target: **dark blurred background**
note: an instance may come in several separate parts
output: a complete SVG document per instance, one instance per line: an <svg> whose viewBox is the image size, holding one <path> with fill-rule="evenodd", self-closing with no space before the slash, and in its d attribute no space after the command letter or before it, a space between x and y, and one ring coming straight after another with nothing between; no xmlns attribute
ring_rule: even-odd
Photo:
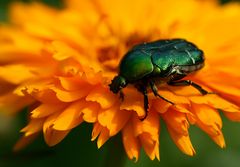
<svg viewBox="0 0 240 167"><path fill-rule="evenodd" d="M240 124L229 121L223 117L223 131L227 146L225 149L220 149L207 135L197 128L192 126L190 129L190 133L192 141L197 153L194 157L187 156L180 152L170 138L165 126L162 122L161 126L160 147L161 157L161 161L151 161L142 150L139 161L136 163L127 159L126 155L122 156L124 150L121 143L119 147L115 145L121 140L121 136L119 135L107 142L102 148L98 150L95 142L91 142L91 135L92 125L88 124L84 124L79 127L74 129L61 143L54 147L50 148L46 145L43 139L43 136L41 136L24 150L18 153L13 153L12 148L14 144L20 136L19 130L26 125L26 112L20 112L16 118L4 117L0 115L0 167L29 167L56 166L60 167L64 166L95 167L103 167L112 166L116 167L120 166L129 167L176 167L174 166L195 167L240 167ZM7 7L13 0L0 0L0 21L7 21ZM62 1L56 0L43 0L41 1L47 4L59 8L63 7ZM223 5L229 2L229 0L222 0L219 2ZM21 0L27 3L31 0ZM123 163L116 163L120 161Z"/></svg>

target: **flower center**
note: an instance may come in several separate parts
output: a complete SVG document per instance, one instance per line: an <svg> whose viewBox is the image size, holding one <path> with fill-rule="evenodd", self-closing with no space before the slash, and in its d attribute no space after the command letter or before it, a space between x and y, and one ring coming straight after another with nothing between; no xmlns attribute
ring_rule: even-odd
<svg viewBox="0 0 240 167"><path fill-rule="evenodd" d="M97 50L98 60L103 67L105 69L110 72L112 72L117 73L118 69L118 66L122 58L127 52L129 50L135 45L138 44L145 42L151 41L151 37L149 36L142 36L135 34L133 34L128 37L129 38L123 39L119 39L119 40L116 44L112 45L105 46L101 47Z"/></svg>

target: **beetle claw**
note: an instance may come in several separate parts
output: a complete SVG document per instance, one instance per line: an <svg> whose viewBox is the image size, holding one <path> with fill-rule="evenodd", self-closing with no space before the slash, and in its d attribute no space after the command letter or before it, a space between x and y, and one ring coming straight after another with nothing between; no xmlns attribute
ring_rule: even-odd
<svg viewBox="0 0 240 167"><path fill-rule="evenodd" d="M123 103L124 100L124 94L121 90L120 93L119 97Z"/></svg>
<svg viewBox="0 0 240 167"><path fill-rule="evenodd" d="M144 121L146 119L147 115L146 112L143 118L138 118L141 120L139 121Z"/></svg>
<svg viewBox="0 0 240 167"><path fill-rule="evenodd" d="M215 92L207 92L207 93L203 95L212 94L218 95L217 94L219 93Z"/></svg>

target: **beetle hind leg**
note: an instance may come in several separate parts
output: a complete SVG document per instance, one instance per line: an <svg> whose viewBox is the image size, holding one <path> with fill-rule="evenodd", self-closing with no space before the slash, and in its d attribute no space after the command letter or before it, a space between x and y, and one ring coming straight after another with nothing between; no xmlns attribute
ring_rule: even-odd
<svg viewBox="0 0 240 167"><path fill-rule="evenodd" d="M158 89L154 82L152 81L150 81L150 85L153 92L155 96L156 96L169 103L173 105L174 105L174 103L165 98L158 93Z"/></svg>
<svg viewBox="0 0 240 167"><path fill-rule="evenodd" d="M215 94L210 92L209 92L204 89L199 85L195 83L190 80L182 80L178 81L172 81L168 82L168 85L175 86L192 86L196 89L203 95L210 94Z"/></svg>

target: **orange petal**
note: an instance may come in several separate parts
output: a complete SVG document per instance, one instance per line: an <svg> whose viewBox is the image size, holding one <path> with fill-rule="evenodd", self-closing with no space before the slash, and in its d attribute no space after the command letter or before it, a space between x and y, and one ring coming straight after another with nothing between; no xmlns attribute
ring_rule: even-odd
<svg viewBox="0 0 240 167"><path fill-rule="evenodd" d="M208 94L203 96L198 96L188 97L192 100L191 101L197 104L207 104L219 109L221 109L225 111L231 112L235 112L239 111L239 107L231 103L216 95L212 94Z"/></svg>
<svg viewBox="0 0 240 167"><path fill-rule="evenodd" d="M188 131L189 125L188 121L186 117L186 114L180 112L172 108L171 107L168 111L163 114L162 115L163 120L166 122L167 126L168 126L172 129L170 130L175 130L177 134L178 133L181 134L188 135Z"/></svg>
<svg viewBox="0 0 240 167"><path fill-rule="evenodd" d="M49 146L54 146L59 143L66 137L69 132L70 131L61 131L55 130L51 128L50 128L46 130L45 134L46 138L45 136L45 141L48 145Z"/></svg>
<svg viewBox="0 0 240 167"><path fill-rule="evenodd" d="M16 95L11 92L0 96L0 108L1 112L4 112L10 114L10 113L14 113L21 110L22 109L27 106L31 104L32 102L33 104L33 99L28 97L21 97Z"/></svg>
<svg viewBox="0 0 240 167"><path fill-rule="evenodd" d="M156 111L160 113L165 113L171 105L171 104L163 100L157 99L155 100L154 101L153 106Z"/></svg>
<svg viewBox="0 0 240 167"><path fill-rule="evenodd" d="M99 148L110 138L109 134L109 130L106 128L102 128L99 137L98 135L97 146Z"/></svg>
<svg viewBox="0 0 240 167"><path fill-rule="evenodd" d="M79 76L82 74L81 69L82 71L81 66L76 60L72 59L67 59L63 61L61 61L60 66L59 73L62 73L59 75L62 75L66 77L76 76L80 75ZM81 76L80 79L82 80ZM85 82L84 80L83 82Z"/></svg>
<svg viewBox="0 0 240 167"><path fill-rule="evenodd" d="M37 100L43 103L49 103L57 105L60 103L59 99L57 99L55 92L49 89L45 89L47 90L39 91L38 90L28 93L32 96Z"/></svg>
<svg viewBox="0 0 240 167"><path fill-rule="evenodd" d="M63 104L58 105L48 104L43 104L45 103L42 104L36 108L31 112L31 117L34 118L40 118L48 116L54 113L55 112L60 111L67 105Z"/></svg>
<svg viewBox="0 0 240 167"><path fill-rule="evenodd" d="M105 109L111 107L115 102L117 98L116 97L112 92L110 92L108 88L104 88L99 86L94 89L87 95L86 99L87 101L91 101L98 102L101 106L101 108Z"/></svg>
<svg viewBox="0 0 240 167"><path fill-rule="evenodd" d="M58 77L59 81L60 81L61 85L65 90L70 91L75 91L81 89L85 87L86 83L86 82L79 79L81 78L77 75L78 76L70 77Z"/></svg>
<svg viewBox="0 0 240 167"><path fill-rule="evenodd" d="M146 114L145 113L143 105L144 105L143 99L143 95L134 89L129 89L127 87L125 91L124 89L124 99L120 106L120 110L136 111L135 112L139 115L137 116L142 117Z"/></svg>
<svg viewBox="0 0 240 167"><path fill-rule="evenodd" d="M132 114L128 112L130 111L123 110L119 110L114 116L112 120L112 122L111 120L107 126L108 130L109 128L109 135L112 136L116 135L124 126L129 119L131 115Z"/></svg>
<svg viewBox="0 0 240 167"><path fill-rule="evenodd" d="M142 121L136 116L138 115L134 115L132 119L134 124L134 132L135 136L137 136L145 132L146 132L152 135L153 137L158 138L159 134L159 130L160 126L159 122L160 120L159 115L156 111L152 110L150 110L147 117Z"/></svg>
<svg viewBox="0 0 240 167"><path fill-rule="evenodd" d="M90 123L93 123L97 121L98 112L100 109L100 108L99 104L98 104L94 102L88 102L89 104L80 111L83 113L83 120Z"/></svg>
<svg viewBox="0 0 240 167"><path fill-rule="evenodd" d="M229 93L222 94L221 96L225 99L234 104L238 106L240 106L240 101L237 99L239 99L239 95L232 95L230 91ZM238 110L240 110L239 108Z"/></svg>
<svg viewBox="0 0 240 167"><path fill-rule="evenodd" d="M231 75L231 73L226 73L219 71L222 69L218 70L214 69L209 69L209 71L203 76L204 78L204 83L210 87L214 90L216 90L216 92L220 92L222 94L231 94L237 96L239 96L240 92L239 88L240 88L239 82L235 81L239 78L234 75L235 71L233 71ZM230 64L228 60L230 59L228 58L227 57L227 62ZM200 77L202 77L201 75ZM219 77L220 76L222 77Z"/></svg>
<svg viewBox="0 0 240 167"><path fill-rule="evenodd" d="M207 105L203 104L198 104L192 103L192 107L193 111L197 117L203 124L211 126L216 125L220 128L222 127L222 121L220 116L217 110Z"/></svg>
<svg viewBox="0 0 240 167"><path fill-rule="evenodd" d="M188 99L189 98L187 98L184 96L179 96L175 94L168 89L159 89L158 93L165 98L176 104L188 104L190 103Z"/></svg>
<svg viewBox="0 0 240 167"><path fill-rule="evenodd" d="M38 137L38 133L34 133L34 134L27 136L22 136L17 142L14 146L13 151L17 151L16 152L21 150L31 143Z"/></svg>
<svg viewBox="0 0 240 167"><path fill-rule="evenodd" d="M154 160L156 157L159 161L160 160L159 151L159 141L157 140L158 141L152 140L150 140L152 136L148 133L144 132L145 133L142 133L139 137L142 145L145 151L151 160Z"/></svg>
<svg viewBox="0 0 240 167"><path fill-rule="evenodd" d="M127 121L130 115L130 112L125 110L119 110L119 105L116 103L110 108L106 110L100 110L98 116L98 120L101 125L109 129L109 135L112 136L119 132L124 125Z"/></svg>
<svg viewBox="0 0 240 167"><path fill-rule="evenodd" d="M42 130L43 124L45 119L31 119L31 120L28 124L27 126L20 130L22 131L20 132L24 132L25 134L23 135L28 136L29 136Z"/></svg>
<svg viewBox="0 0 240 167"><path fill-rule="evenodd" d="M138 160L140 152L140 146L139 139L134 135L134 131L131 119L125 126L122 131L122 138L124 147L127 154L130 160L131 159L135 159L135 163Z"/></svg>
<svg viewBox="0 0 240 167"><path fill-rule="evenodd" d="M170 127L168 127L168 130L170 135L174 142L182 152L188 155L193 156L195 153L195 151L190 140L189 135L185 135L180 133L178 133Z"/></svg>
<svg viewBox="0 0 240 167"><path fill-rule="evenodd" d="M82 101L78 101L71 104L63 111L62 112L56 119L54 123L53 128L56 130L60 130L62 131L69 130L75 127L81 123L83 122L82 113L81 114L81 109L86 105L84 100Z"/></svg>
<svg viewBox="0 0 240 167"><path fill-rule="evenodd" d="M121 112L119 110L119 108L117 104L115 106L114 104L111 108L104 110L100 110L98 116L98 120L101 125L107 127L108 123L109 125L109 120L112 120L114 116L117 112Z"/></svg>
<svg viewBox="0 0 240 167"><path fill-rule="evenodd" d="M175 94L179 96L187 97L190 96L194 96L201 95L201 93L195 88L191 86L168 86L168 89L172 91ZM206 89L205 87L202 88Z"/></svg>
<svg viewBox="0 0 240 167"><path fill-rule="evenodd" d="M222 125L222 121L218 111L206 105L202 104L195 104L193 103L192 105L193 111L196 116L196 125L204 131L212 138L214 142L220 146L221 148L225 147L225 141L221 131Z"/></svg>
<svg viewBox="0 0 240 167"><path fill-rule="evenodd" d="M56 94L53 90L49 89L52 87L49 82L53 82L50 80L51 81L46 81L42 80L44 81L36 81L33 83L26 83L23 85L21 85L15 89L14 93L18 95L19 96L31 96L37 100L43 103L46 103L59 104L61 101L57 99ZM25 85L26 84L28 85Z"/></svg>
<svg viewBox="0 0 240 167"><path fill-rule="evenodd" d="M90 93L91 87L89 86L85 86L85 87L77 91L66 91L56 88L52 88L53 91L57 93L56 94L57 98L63 102L71 102L82 98L87 95L88 95L89 91Z"/></svg>
<svg viewBox="0 0 240 167"><path fill-rule="evenodd" d="M27 34L22 32L22 30L14 28L9 26L5 26L1 25L0 30L0 41L1 45L0 56L0 61L4 63L14 62L18 61L27 60L32 60L37 58L40 57L41 50L43 46L43 42L38 39L31 37ZM29 47L30 42L31 43L31 47Z"/></svg>
<svg viewBox="0 0 240 167"><path fill-rule="evenodd" d="M102 125L97 122L95 123L94 124L92 132L92 136L91 141L93 141L98 137L100 133L102 128L104 127L100 126Z"/></svg>
<svg viewBox="0 0 240 167"><path fill-rule="evenodd" d="M210 136L211 138L219 147L224 148L226 147L225 140L223 135L222 132L218 135L216 136Z"/></svg>
<svg viewBox="0 0 240 167"><path fill-rule="evenodd" d="M160 160L159 151L159 139L160 123L159 114L156 112L152 110L150 110L148 115L146 119L143 121L135 121L135 123L141 124L141 131L137 130L140 132L135 132L135 134L142 132L139 136L141 143L145 151L150 158L152 160L156 158L159 160ZM135 124L135 129L137 125L138 129L140 126Z"/></svg>
<svg viewBox="0 0 240 167"><path fill-rule="evenodd" d="M103 82L104 81L106 80L102 77L102 73L101 72L97 72L97 73L91 68L86 68L85 66L84 71L85 71L82 76L82 79L86 81L87 82L92 85L96 85ZM97 70L97 65L96 68Z"/></svg>
<svg viewBox="0 0 240 167"><path fill-rule="evenodd" d="M190 105L182 104L178 104L174 105L171 105L171 109L172 108L177 111L188 114L192 114L191 113L188 108L189 106Z"/></svg>
<svg viewBox="0 0 240 167"><path fill-rule="evenodd" d="M58 117L59 115L59 113L55 113L57 114L54 114L47 118L45 122L44 121L43 130L45 142L50 146L53 146L59 143L60 142L66 137L70 130L63 131L59 131L52 128L54 124L54 123Z"/></svg>
<svg viewBox="0 0 240 167"><path fill-rule="evenodd" d="M79 57L79 52L78 52L72 48L67 45L66 43L59 41L53 41L52 43L53 49L54 47L55 53L53 54L53 58L59 61L61 61L67 59L71 57ZM86 61L82 63L87 63L87 61Z"/></svg>
<svg viewBox="0 0 240 167"><path fill-rule="evenodd" d="M0 69L0 78L1 78L9 82L14 84L18 84L22 83L22 82L27 80L27 79L35 77L33 73L31 72L33 69L29 67L23 66L25 65L21 65L17 64L19 65L13 65L1 66Z"/></svg>
<svg viewBox="0 0 240 167"><path fill-rule="evenodd" d="M224 115L229 119L232 121L240 121L240 111L238 112L224 112Z"/></svg>

